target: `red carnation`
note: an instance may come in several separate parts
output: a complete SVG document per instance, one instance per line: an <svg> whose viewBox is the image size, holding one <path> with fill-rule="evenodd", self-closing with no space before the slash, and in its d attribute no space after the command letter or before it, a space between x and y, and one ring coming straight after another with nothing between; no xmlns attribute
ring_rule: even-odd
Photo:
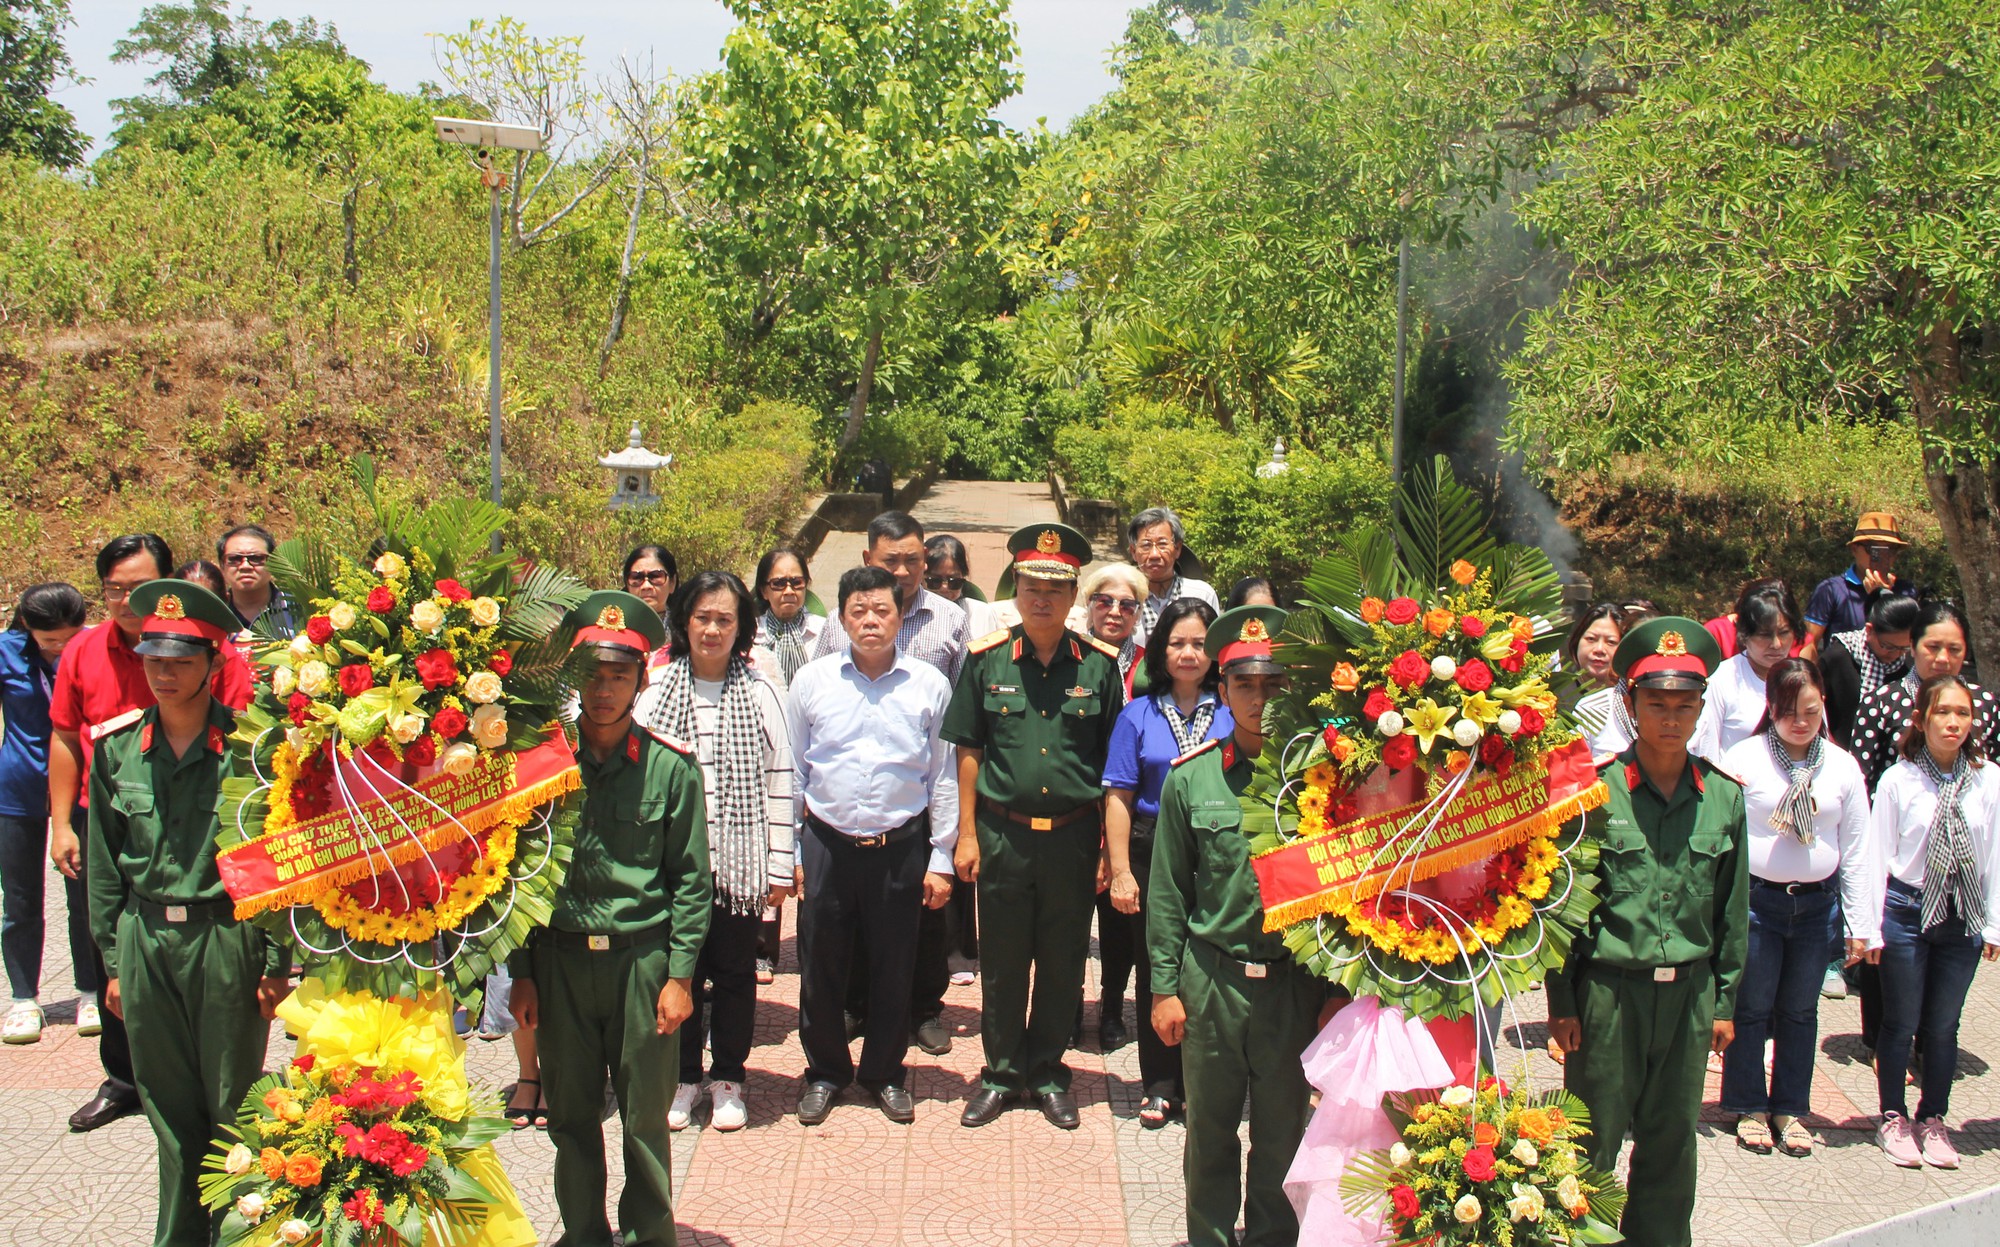
<svg viewBox="0 0 2000 1247"><path fill-rule="evenodd" d="M1383 688L1377 688L1370 691L1362 709L1362 716L1371 722L1395 707Z"/></svg>
<svg viewBox="0 0 2000 1247"><path fill-rule="evenodd" d="M1421 1210L1420 1200L1413 1188L1407 1185L1397 1185L1391 1189L1390 1194L1394 1212L1397 1217L1406 1221L1413 1219L1418 1216Z"/></svg>
<svg viewBox="0 0 2000 1247"><path fill-rule="evenodd" d="M377 615L386 615L394 609L396 601L393 591L386 586L378 586L370 591L366 600L366 608Z"/></svg>
<svg viewBox="0 0 2000 1247"><path fill-rule="evenodd" d="M314 615L307 621L306 635L315 645L326 645L336 633L329 616L324 615Z"/></svg>
<svg viewBox="0 0 2000 1247"><path fill-rule="evenodd" d="M433 690L449 685L456 680L458 674L455 661L450 651L440 648L433 648L417 656L414 667L427 690ZM457 734L448 732L447 736Z"/></svg>
<svg viewBox="0 0 2000 1247"><path fill-rule="evenodd" d="M437 593L452 602L462 602L470 599L471 593L461 583L454 579L447 578L436 582L435 589Z"/></svg>
<svg viewBox="0 0 2000 1247"><path fill-rule="evenodd" d="M1524 707L1519 710L1521 726L1517 735L1526 737L1537 735L1545 729L1546 721L1541 712L1532 707Z"/></svg>
<svg viewBox="0 0 2000 1247"><path fill-rule="evenodd" d="M1416 650L1408 650L1395 659L1389 670L1390 678L1407 689L1413 689L1423 684L1429 677L1431 670L1429 662Z"/></svg>
<svg viewBox="0 0 2000 1247"><path fill-rule="evenodd" d="M1510 770L1514 760L1513 750L1502 736L1495 733L1487 735L1482 739L1479 749L1479 760L1503 776Z"/></svg>
<svg viewBox="0 0 2000 1247"><path fill-rule="evenodd" d="M436 738L427 733L404 747L403 755L405 762L418 766L428 766L435 762L437 754Z"/></svg>
<svg viewBox="0 0 2000 1247"><path fill-rule="evenodd" d="M1393 770L1399 770L1409 767L1417 758L1417 745L1414 739L1407 735L1399 735L1385 743L1382 750L1382 761Z"/></svg>
<svg viewBox="0 0 2000 1247"><path fill-rule="evenodd" d="M1496 1176L1494 1148L1488 1144L1469 1150L1462 1161L1462 1167L1467 1177L1476 1182L1491 1182Z"/></svg>
<svg viewBox="0 0 2000 1247"><path fill-rule="evenodd" d="M1504 1098L1510 1094L1507 1084L1501 1079L1496 1076L1489 1075L1481 1079L1477 1085L1477 1089L1482 1092L1492 1089L1497 1091L1500 1096Z"/></svg>
<svg viewBox="0 0 2000 1247"><path fill-rule="evenodd" d="M503 677L509 674L513 667L513 659L510 651L503 649L498 649L488 661L488 669L495 674Z"/></svg>
<svg viewBox="0 0 2000 1247"><path fill-rule="evenodd" d="M338 671L338 681L343 694L350 698L357 697L374 687L375 682L371 667L364 663L343 665Z"/></svg>
<svg viewBox="0 0 2000 1247"><path fill-rule="evenodd" d="M465 730L469 722L468 717L460 710L450 705L440 709L432 719L432 726L438 735L447 742L455 738Z"/></svg>
<svg viewBox="0 0 2000 1247"><path fill-rule="evenodd" d="M1478 693L1490 688L1493 683L1492 670L1480 659L1472 659L1457 668L1455 679L1457 684L1467 692Z"/></svg>
<svg viewBox="0 0 2000 1247"><path fill-rule="evenodd" d="M308 711L313 703L311 698L304 694L294 692L288 702L288 716L295 725L304 726L307 720Z"/></svg>
<svg viewBox="0 0 2000 1247"><path fill-rule="evenodd" d="M1459 621L1459 627L1462 634L1470 638L1477 639L1483 637L1488 631L1487 624L1476 616L1466 615Z"/></svg>
<svg viewBox="0 0 2000 1247"><path fill-rule="evenodd" d="M1420 608L1416 600L1406 597L1400 597L1390 601L1385 608L1385 617L1389 623L1400 626L1409 624L1417 618Z"/></svg>
<svg viewBox="0 0 2000 1247"><path fill-rule="evenodd" d="M1498 660L1498 665L1502 670L1512 673L1518 673L1523 669L1528 647L1526 642L1517 638L1513 643L1509 655Z"/></svg>

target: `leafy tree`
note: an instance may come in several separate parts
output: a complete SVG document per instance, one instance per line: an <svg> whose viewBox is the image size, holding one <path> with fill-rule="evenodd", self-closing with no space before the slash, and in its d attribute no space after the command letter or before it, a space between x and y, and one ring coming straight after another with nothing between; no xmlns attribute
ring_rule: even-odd
<svg viewBox="0 0 2000 1247"><path fill-rule="evenodd" d="M80 163L87 143L68 109L48 97L57 80L73 76L73 65L61 41L61 29L72 22L68 0L5 0L0 3L0 153L24 156L55 167L69 167Z"/></svg>
<svg viewBox="0 0 2000 1247"><path fill-rule="evenodd" d="M114 43L112 61L160 66L146 81L155 94L114 100L113 113L119 124L112 137L116 146L146 141L183 150L195 145L200 116L224 97L262 90L286 52L311 51L333 60L353 60L333 27L308 17L295 24L284 19L269 23L253 19L247 6L233 14L226 0L192 0L186 4L155 4L143 10L127 37ZM357 61L364 77L368 66Z"/></svg>
<svg viewBox="0 0 2000 1247"><path fill-rule="evenodd" d="M697 234L702 254L725 280L746 280L756 288L748 337L760 341L794 308L827 306L862 352L840 443L845 448L859 436L889 335L930 331L913 320L917 291L949 286L1000 225L1021 153L1021 142L991 115L1019 87L1014 38L1003 0L725 0L740 22L726 40L721 71L702 80L686 125L686 168L727 215Z"/></svg>

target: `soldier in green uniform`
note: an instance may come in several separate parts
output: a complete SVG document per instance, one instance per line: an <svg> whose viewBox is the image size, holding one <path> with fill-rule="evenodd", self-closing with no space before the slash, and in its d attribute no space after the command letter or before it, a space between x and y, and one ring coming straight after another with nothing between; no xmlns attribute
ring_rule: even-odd
<svg viewBox="0 0 2000 1247"><path fill-rule="evenodd" d="M160 1181L155 1243L160 1247L185 1247L212 1242L216 1221L202 1206L198 1184L201 1161L213 1138L234 1121L243 1098L262 1070L273 1011L288 989L285 953L255 926L238 922L215 863L221 783L234 771L228 743L235 715L211 695L210 675L239 624L229 605L200 585L169 579L151 581L131 593L130 608L143 619L137 651L157 704L108 726L95 743L90 773L88 890L91 926L108 968L104 1005L127 1022L139 1098L158 1140Z"/></svg>
<svg viewBox="0 0 2000 1247"><path fill-rule="evenodd" d="M972 643L945 718L941 736L959 747L960 832L953 862L960 880L977 881L981 914L982 1032L986 1061L980 1086L962 1114L963 1125L978 1126L994 1121L1010 1100L1032 1095L1049 1121L1067 1130L1080 1124L1063 1055L1080 1006L1102 838L1101 777L1113 724L1124 702L1115 650L1064 625L1076 596L1076 578L1091 549L1083 535L1061 524L1021 528L1009 541L1021 623Z"/></svg>
<svg viewBox="0 0 2000 1247"><path fill-rule="evenodd" d="M1327 985L1293 960L1278 936L1264 931L1262 902L1242 831L1240 797L1263 745L1263 708L1285 685L1283 670L1272 658L1272 638L1283 626L1286 612L1274 607L1242 606L1222 614L1209 629L1205 646L1220 672L1219 700L1230 710L1236 726L1228 742L1208 741L1174 762L1161 793L1152 877L1146 902L1148 952L1155 966L1152 1023L1166 1044L1183 1046L1187 1131L1183 1161L1189 1247L1233 1245L1238 1210L1244 1211L1244 1247L1295 1245L1299 1222L1282 1184L1303 1137L1310 1109L1301 1055L1331 1010ZM1238 1127L1249 1097L1248 1193L1240 1183Z"/></svg>
<svg viewBox="0 0 2000 1247"><path fill-rule="evenodd" d="M510 959L512 1012L520 1026L536 1028L551 1140L555 1143L554 1187L564 1229L558 1243L574 1247L608 1247L614 1241L605 1206L608 1181L601 1120L608 1074L621 1111L625 1180L618 1213L627 1247L676 1243L666 1118L677 1076L679 1029L692 1013L690 981L706 933L712 898L701 774L685 745L658 738L634 724L632 709L646 681L647 656L665 642L659 613L631 594L605 590L589 596L571 617L580 658L580 766L586 795L571 862L549 925Z"/></svg>
<svg viewBox="0 0 2000 1247"><path fill-rule="evenodd" d="M1601 769L1610 800L1587 817L1601 845L1599 903L1562 970L1547 979L1551 1035L1566 1052L1565 1083L1591 1110L1593 1164L1612 1173L1628 1129L1635 1140L1621 1230L1635 1247L1688 1247L1696 1182L1695 1128L1702 1098L1707 1053L1724 1051L1733 1038L1733 1010L1748 943L1746 821L1743 794L1737 783L1686 751L1703 705L1706 681L1722 659L1718 647L1699 622L1662 616L1628 631L1613 657L1638 732L1632 748Z"/></svg>

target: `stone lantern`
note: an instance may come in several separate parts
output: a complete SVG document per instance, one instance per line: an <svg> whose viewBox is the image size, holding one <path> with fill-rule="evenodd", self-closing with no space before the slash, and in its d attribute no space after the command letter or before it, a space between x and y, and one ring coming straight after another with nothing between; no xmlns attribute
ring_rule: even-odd
<svg viewBox="0 0 2000 1247"><path fill-rule="evenodd" d="M614 491L608 506L614 510L655 505L661 497L652 489L651 476L656 471L664 471L671 466L673 455L659 455L643 446L640 425L635 421L630 429L627 447L598 460L599 465L612 471L614 478Z"/></svg>
<svg viewBox="0 0 2000 1247"><path fill-rule="evenodd" d="M1272 479L1284 474L1289 470L1286 448L1281 438L1274 443L1271 459L1257 467L1256 474L1260 479Z"/></svg>

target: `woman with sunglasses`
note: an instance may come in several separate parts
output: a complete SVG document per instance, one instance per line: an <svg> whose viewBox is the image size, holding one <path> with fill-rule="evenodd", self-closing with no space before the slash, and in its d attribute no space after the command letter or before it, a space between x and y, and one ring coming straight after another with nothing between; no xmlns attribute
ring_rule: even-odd
<svg viewBox="0 0 2000 1247"><path fill-rule="evenodd" d="M629 552L622 565L620 581L626 591L641 599L659 613L671 639L672 625L669 616L669 604L678 584L677 563L672 553L663 546L655 544L641 544ZM672 655L672 639L653 655L650 666L655 669L665 665Z"/></svg>
<svg viewBox="0 0 2000 1247"><path fill-rule="evenodd" d="M967 614L969 636L977 640L1002 626L981 590L971 581L966 549L961 540L947 533L931 536L925 543L927 564L925 588L959 605Z"/></svg>
<svg viewBox="0 0 2000 1247"><path fill-rule="evenodd" d="M757 622L754 646L773 655L767 673L781 691L788 690L791 680L810 657L827 621L825 616L809 609L810 576L805 556L793 546L781 545L764 554L757 567L752 593L764 609Z"/></svg>
<svg viewBox="0 0 2000 1247"><path fill-rule="evenodd" d="M1119 651L1118 663L1128 701L1134 694L1137 679L1140 692L1144 692L1143 663L1145 648L1136 635L1141 611L1146 600L1147 583L1143 575L1128 564L1104 564L1084 577L1080 590L1078 607L1073 611L1069 626L1078 631L1083 631Z"/></svg>

